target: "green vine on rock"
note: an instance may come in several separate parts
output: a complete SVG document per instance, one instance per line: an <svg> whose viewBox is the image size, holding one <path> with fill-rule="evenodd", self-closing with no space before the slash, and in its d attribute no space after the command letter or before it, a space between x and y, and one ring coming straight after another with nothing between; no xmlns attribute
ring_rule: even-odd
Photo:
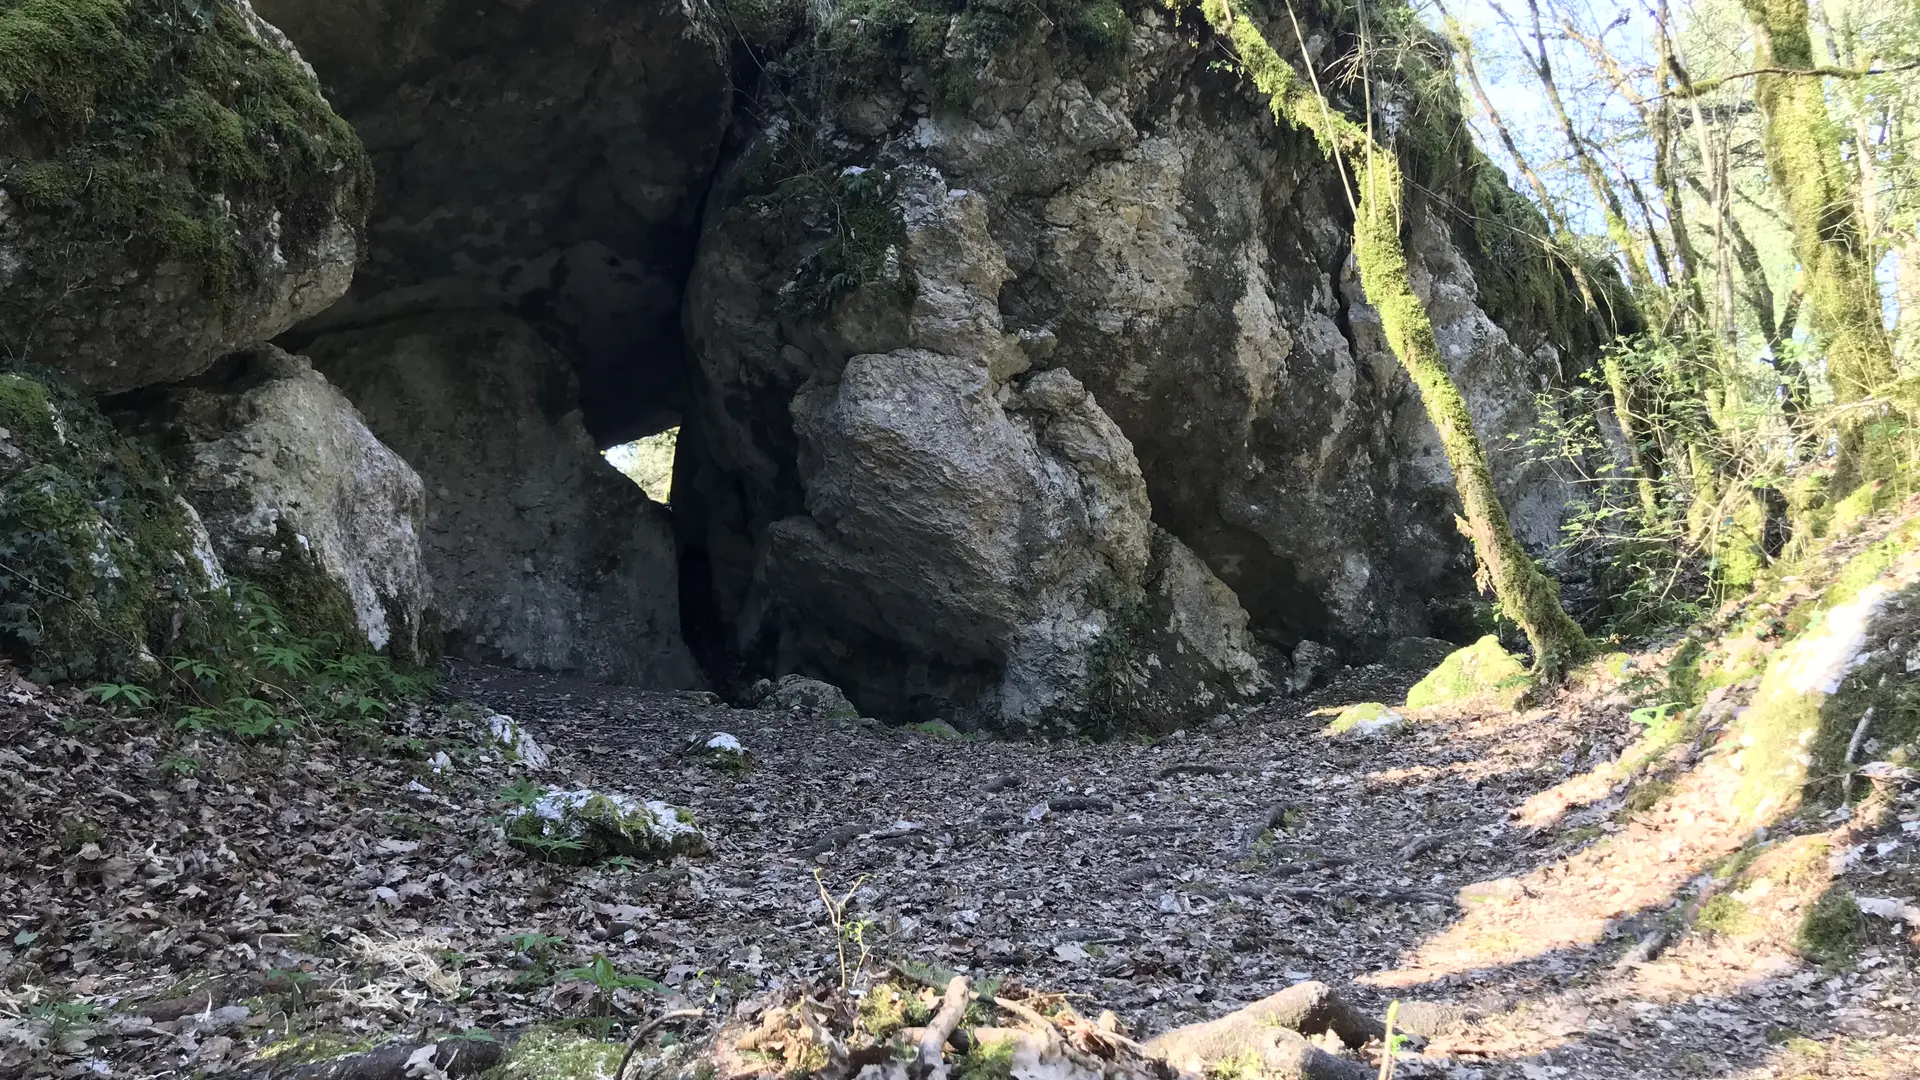
<svg viewBox="0 0 1920 1080"><path fill-rule="evenodd" d="M1468 408L1444 361L1426 308L1412 288L1401 234L1403 179L1398 156L1381 146L1371 129L1335 111L1317 84L1305 86L1251 18L1236 14L1228 0L1202 0L1201 9L1212 28L1228 40L1246 73L1279 123L1306 131L1342 172L1354 213L1354 251L1362 287L1379 316L1389 346L1418 389L1451 466L1465 516L1458 522L1475 549L1480 583L1495 595L1504 613L1524 629L1534 650L1536 669L1553 676L1592 653L1592 644L1560 604L1557 588L1518 544L1502 506Z"/></svg>

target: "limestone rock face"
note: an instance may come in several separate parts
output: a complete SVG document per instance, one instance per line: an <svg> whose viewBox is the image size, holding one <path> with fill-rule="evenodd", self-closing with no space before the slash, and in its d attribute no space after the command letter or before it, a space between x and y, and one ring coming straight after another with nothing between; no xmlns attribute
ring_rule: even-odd
<svg viewBox="0 0 1920 1080"><path fill-rule="evenodd" d="M193 376L228 354L280 333L344 295L353 276L372 177L360 142L323 99L316 79L291 44L243 0L215 0L195 19L181 19L161 0L133 0L83 17L61 5L17 6L8 12L10 40L40 42L8 70L9 82L0 93L0 352L60 369L92 391L115 392ZM144 74L130 81L115 65L129 64Z"/></svg>
<svg viewBox="0 0 1920 1080"><path fill-rule="evenodd" d="M1035 371L1018 338L1002 329L993 296L1010 276L1001 247L988 234L988 200L947 186L933 169L914 169L891 195L902 209L899 261L913 264L925 285L910 296L877 280L870 297L854 297L820 328L842 343L837 356L764 341L777 326L760 318L777 297L735 289L741 254L725 230L737 223L743 244L761 231L750 210L722 229L690 291L691 323L707 375L723 398L742 391L790 398L778 426L713 410L698 418L710 471L690 486L710 499L730 486L722 470L739 470L766 486L729 514L779 514L756 530L754 550L727 549L724 531L707 547L743 561L715 567L718 588L738 589L736 633L773 636L782 662L820 673L844 688L863 711L894 717L932 716L1012 730L1084 729L1135 723L1163 726L1203 717L1270 688L1246 635L1246 617L1232 595L1184 545L1154 525L1141 469L1126 438L1069 370Z"/></svg>
<svg viewBox="0 0 1920 1080"><path fill-rule="evenodd" d="M180 488L204 521L223 566L236 575L270 582L287 574L286 561L312 562L343 592L354 623L372 647L412 660L421 654L420 634L430 594L422 554L425 513L422 482L407 462L372 434L353 405L303 358L264 346L237 356L196 382L171 389L143 415L158 428Z"/></svg>
<svg viewBox="0 0 1920 1080"><path fill-rule="evenodd" d="M747 129L717 179L686 307L687 336L699 365L675 489L682 550L717 612L698 640L712 654L834 678L866 712L951 714L1012 726L1103 711L1107 685L1183 716L1217 708L1263 685L1251 639L1283 651L1310 637L1364 660L1398 636L1470 637L1471 553L1452 523L1457 504L1442 448L1359 288L1350 258L1351 219L1338 175L1305 136L1282 130L1242 83L1210 66L1213 48L1147 6L1102 60L1042 24L993 47L990 60L960 72L920 54L920 30L879 42L880 72L764 84ZM1458 211L1414 198L1406 232L1413 278L1472 411L1521 540L1538 552L1553 541L1567 491L1506 446L1535 421L1532 393L1561 377L1561 348L1517 317L1509 266ZM1464 158L1425 186L1453 195L1476 182ZM1107 655L1140 660L1113 683Z"/></svg>
<svg viewBox="0 0 1920 1080"><path fill-rule="evenodd" d="M582 425L572 373L567 364L524 323L508 315L429 316L320 337L308 347L315 365L357 402L373 431L418 470L426 489L425 555L448 651L456 655L667 689L695 687L701 679L680 637L674 551L668 515L602 459Z"/></svg>
<svg viewBox="0 0 1920 1080"><path fill-rule="evenodd" d="M331 101L363 137L381 179L369 223L370 252L349 296L304 333L369 325L401 315L462 310L513 310L575 362L588 425L603 447L673 425L682 368L679 322L681 287L692 259L700 206L728 121L731 91L722 49L691 15L706 6L655 0L610 5L591 0L473 4L436 0L259 0L260 11L289 35L316 68Z"/></svg>

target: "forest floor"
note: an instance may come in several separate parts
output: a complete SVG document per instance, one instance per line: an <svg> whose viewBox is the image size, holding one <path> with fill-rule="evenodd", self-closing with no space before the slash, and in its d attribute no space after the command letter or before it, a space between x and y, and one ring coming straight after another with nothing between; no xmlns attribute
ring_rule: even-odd
<svg viewBox="0 0 1920 1080"><path fill-rule="evenodd" d="M1402 697L1411 678L1378 666L1347 670L1314 695L1171 737L1099 744L994 742L808 715L729 710L700 695L660 695L488 668L456 666L446 690L483 710L429 706L365 738L196 744L0 669L0 1032L0 1074L30 1076L241 1075L406 1034L486 1029L502 1036L557 1022L607 1030L612 1019L692 1006L713 1014L763 984L838 969L836 916L871 952L1072 994L1083 1014L1111 1008L1136 1035L1218 1015L1305 978L1320 979L1372 1011L1394 997L1460 1003L1471 1017L1400 1061L1401 1077L1920 1077L1920 954L1910 925L1866 916L1864 949L1826 967L1804 960L1781 925L1836 876L1859 896L1911 898L1920 879L1920 810L1911 787L1852 815L1783 825L1810 836L1804 886L1742 897L1741 918L1701 919L1725 859L1752 839L1728 821L1724 768L1703 734L1696 764L1670 789L1616 783L1611 769L1637 735L1618 685L1567 690L1537 708L1430 710L1394 737L1352 742L1321 737L1325 706ZM549 866L506 846L497 819L512 783L630 792L690 809L715 842L712 854L668 866ZM531 770L488 748L488 711L511 714L551 752L548 765ZM722 771L679 755L690 738L732 732L753 755L750 769Z"/></svg>

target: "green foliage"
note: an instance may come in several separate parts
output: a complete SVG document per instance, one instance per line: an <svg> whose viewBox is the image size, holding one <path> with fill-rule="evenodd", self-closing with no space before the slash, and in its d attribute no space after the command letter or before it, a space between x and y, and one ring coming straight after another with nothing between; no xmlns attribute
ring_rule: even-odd
<svg viewBox="0 0 1920 1080"><path fill-rule="evenodd" d="M669 990L665 985L648 978L624 974L602 953L595 953L588 964L561 972L565 978L581 980L592 984L597 990L595 1015L588 1019L598 1038L605 1039L612 1029L613 994L621 989L642 989L655 993L665 994Z"/></svg>
<svg viewBox="0 0 1920 1080"><path fill-rule="evenodd" d="M114 429L90 401L51 374L0 373L0 543L0 647L42 682L97 678L88 690L98 701L132 713L150 712L183 729L262 737L304 724L367 726L391 709L394 701L422 698L428 687L425 675L399 669L385 657L369 653L348 612L344 631L291 624L275 595L253 583L212 581L197 549L197 525L156 457ZM291 592L297 602L313 590Z"/></svg>
<svg viewBox="0 0 1920 1080"><path fill-rule="evenodd" d="M532 806L546 790L543 786L536 783L528 777L518 777L512 784L500 790L499 798L510 805L523 808Z"/></svg>
<svg viewBox="0 0 1920 1080"><path fill-rule="evenodd" d="M907 232L896 203L898 184L891 171L824 166L791 176L755 202L801 224L820 239L818 245L804 258L780 296L781 311L796 316L826 311L839 296L862 288L883 283L891 285L905 302L915 291L911 274L900 264Z"/></svg>
<svg viewBox="0 0 1920 1080"><path fill-rule="evenodd" d="M1724 894L1713 897L1699 911L1694 925L1700 929L1723 934L1736 935L1745 933L1752 929L1753 921L1746 905Z"/></svg>
<svg viewBox="0 0 1920 1080"><path fill-rule="evenodd" d="M210 649L233 628L227 608L196 554L192 514L175 495L164 467L150 451L118 433L89 399L49 372L0 374L0 532L0 648L39 682L98 679L103 686L150 682L160 669L154 656L176 648Z"/></svg>
<svg viewBox="0 0 1920 1080"><path fill-rule="evenodd" d="M78 291L80 273L124 252L136 260L178 259L198 269L212 295L223 300L253 283L274 252L248 250L241 239L276 228L280 253L299 256L337 216L358 224L372 185L370 163L355 133L327 104L310 74L256 35L239 9L225 0L0 0L0 104L11 124L0 140L1 182L25 213L30 288L13 290L18 298ZM335 206L344 179L345 205Z"/></svg>
<svg viewBox="0 0 1920 1080"><path fill-rule="evenodd" d="M1000 51L1035 32L1087 67L1110 63L1123 56L1133 27L1125 8L1116 0L847 0L835 8L828 24L817 28L811 47L814 53L802 62L827 68L844 90L861 93L910 66L927 71L937 103L963 106L976 94L979 80Z"/></svg>
<svg viewBox="0 0 1920 1080"><path fill-rule="evenodd" d="M1015 1042L1010 1040L973 1043L955 1062L952 1073L955 1080L1011 1080Z"/></svg>

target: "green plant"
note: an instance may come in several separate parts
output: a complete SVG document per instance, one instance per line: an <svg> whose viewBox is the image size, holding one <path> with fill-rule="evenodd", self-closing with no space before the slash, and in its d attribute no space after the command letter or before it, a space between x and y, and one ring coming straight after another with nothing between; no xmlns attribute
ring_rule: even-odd
<svg viewBox="0 0 1920 1080"><path fill-rule="evenodd" d="M871 949L865 937L872 927L871 921L847 918L847 909L865 880L864 876L857 878L844 894L837 897L825 886L823 873L817 868L814 873L817 888L829 927L835 939L842 991L849 990L861 980L871 959Z"/></svg>
<svg viewBox="0 0 1920 1080"><path fill-rule="evenodd" d="M563 971L562 976L585 981L596 987L596 1014L590 1020L599 1037L604 1038L611 1029L611 1013L614 992L623 989L642 989L656 993L667 993L669 988L653 979L624 974L602 953L595 953L587 965Z"/></svg>
<svg viewBox="0 0 1920 1080"><path fill-rule="evenodd" d="M151 689L137 684L115 683L103 683L88 687L87 692L95 697L101 704L112 704L117 701L129 708L137 711L145 708L153 702L155 695Z"/></svg>
<svg viewBox="0 0 1920 1080"><path fill-rule="evenodd" d="M1810 960L1826 968L1838 968L1850 963L1860 947L1863 935L1861 912L1851 893L1843 886L1836 885L1827 889L1807 911L1795 935L1794 945Z"/></svg>
<svg viewBox="0 0 1920 1080"><path fill-rule="evenodd" d="M1752 920L1745 905L1728 895L1716 895L1700 908L1696 920L1696 926L1701 929L1723 934L1734 935L1745 933L1751 926Z"/></svg>
<svg viewBox="0 0 1920 1080"><path fill-rule="evenodd" d="M157 768L163 772L177 775L188 776L196 775L204 767L204 763L196 756L184 753L174 753L162 758L157 764Z"/></svg>
<svg viewBox="0 0 1920 1080"><path fill-rule="evenodd" d="M526 777L519 777L511 784L501 789L498 796L501 801L513 807L529 807L539 800L546 790L543 786Z"/></svg>
<svg viewBox="0 0 1920 1080"><path fill-rule="evenodd" d="M74 1030L86 1027L98 1017L98 1008L87 1002L76 1000L39 1003L29 1011L29 1018L46 1024L52 1037L57 1039Z"/></svg>

